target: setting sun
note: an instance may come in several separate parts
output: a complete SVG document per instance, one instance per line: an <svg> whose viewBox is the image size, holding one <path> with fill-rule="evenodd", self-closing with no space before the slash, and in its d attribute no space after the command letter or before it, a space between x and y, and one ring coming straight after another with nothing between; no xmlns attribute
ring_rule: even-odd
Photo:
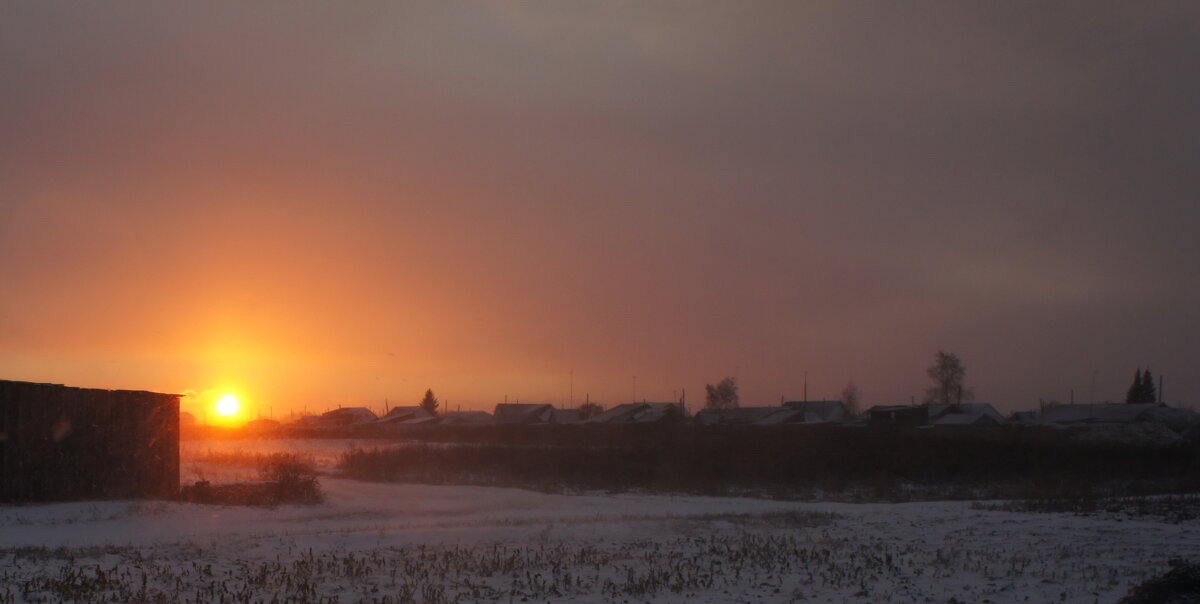
<svg viewBox="0 0 1200 604"><path fill-rule="evenodd" d="M232 394L225 394L219 398L216 404L216 410L219 415L226 417L231 417L237 414L240 406L238 398Z"/></svg>

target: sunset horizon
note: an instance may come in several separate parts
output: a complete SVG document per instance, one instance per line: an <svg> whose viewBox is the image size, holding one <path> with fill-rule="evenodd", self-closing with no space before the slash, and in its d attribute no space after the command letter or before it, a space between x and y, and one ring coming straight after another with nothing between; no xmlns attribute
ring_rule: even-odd
<svg viewBox="0 0 1200 604"><path fill-rule="evenodd" d="M940 349L960 355L977 398L1009 413L1049 402L1121 402L1134 372L1147 367L1163 379L1166 402L1189 407L1200 391L1197 257L1196 105L1194 11L1176 4L1150 10L1110 3L1090 11L990 5L859 7L768 2L749 6L707 2L688 10L666 3L549 9L522 3L258 7L20 5L5 8L1 154L0 265L9 293L0 304L0 378L185 394L184 409L201 416L226 392L240 397L245 417L285 417L350 405L415 404L430 387L454 409L489 410L505 399L573 406L587 398L608 406L636 400L703 402L704 385L736 376L745 406L808 398L835 399L853 382L867 405L921 401L932 356Z"/></svg>

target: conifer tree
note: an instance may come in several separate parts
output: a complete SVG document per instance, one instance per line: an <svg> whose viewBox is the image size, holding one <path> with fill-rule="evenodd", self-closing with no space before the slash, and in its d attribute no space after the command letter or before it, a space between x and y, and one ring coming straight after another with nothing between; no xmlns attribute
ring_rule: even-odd
<svg viewBox="0 0 1200 604"><path fill-rule="evenodd" d="M1130 404L1139 402L1142 386L1142 372L1140 368L1135 371L1135 376L1133 382L1127 392L1126 398L1125 402Z"/></svg>
<svg viewBox="0 0 1200 604"><path fill-rule="evenodd" d="M437 410L439 405L439 401L434 395L431 389L427 389L423 399L420 403L420 406L432 415L437 417Z"/></svg>
<svg viewBox="0 0 1200 604"><path fill-rule="evenodd" d="M1148 368L1143 372L1142 385L1142 400L1139 402L1146 403L1157 403L1157 393L1153 378L1150 369Z"/></svg>

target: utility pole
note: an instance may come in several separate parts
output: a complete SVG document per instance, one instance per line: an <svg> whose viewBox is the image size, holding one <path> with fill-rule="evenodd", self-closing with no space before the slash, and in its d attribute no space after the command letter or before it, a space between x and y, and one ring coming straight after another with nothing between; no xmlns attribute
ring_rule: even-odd
<svg viewBox="0 0 1200 604"><path fill-rule="evenodd" d="M573 397L573 367L570 371L570 402L569 404L570 408L574 408Z"/></svg>
<svg viewBox="0 0 1200 604"><path fill-rule="evenodd" d="M1091 387L1089 395L1089 404L1094 404L1094 399L1095 385L1097 372L1095 369L1092 373Z"/></svg>
<svg viewBox="0 0 1200 604"><path fill-rule="evenodd" d="M804 372L804 380L803 397L803 401L807 403L807 392L808 386L807 375L808 373L806 369Z"/></svg>
<svg viewBox="0 0 1200 604"><path fill-rule="evenodd" d="M632 378L633 388L633 394L631 402L636 402L637 382L637 376L633 374Z"/></svg>

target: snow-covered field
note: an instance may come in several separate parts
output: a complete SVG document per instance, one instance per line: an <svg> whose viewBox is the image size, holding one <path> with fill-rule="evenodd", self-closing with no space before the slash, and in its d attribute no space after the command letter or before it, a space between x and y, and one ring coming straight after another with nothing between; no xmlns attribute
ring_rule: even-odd
<svg viewBox="0 0 1200 604"><path fill-rule="evenodd" d="M327 502L314 506L284 506L274 509L153 502L102 502L0 507L0 602L110 599L114 601L256 601L425 602L486 601L918 602L1115 601L1141 580L1165 571L1171 558L1200 558L1200 523L1170 524L1150 519L1003 512L972 509L970 502L887 504L804 503L748 499L618 494L559 495L499 488L374 484L324 477Z"/></svg>

